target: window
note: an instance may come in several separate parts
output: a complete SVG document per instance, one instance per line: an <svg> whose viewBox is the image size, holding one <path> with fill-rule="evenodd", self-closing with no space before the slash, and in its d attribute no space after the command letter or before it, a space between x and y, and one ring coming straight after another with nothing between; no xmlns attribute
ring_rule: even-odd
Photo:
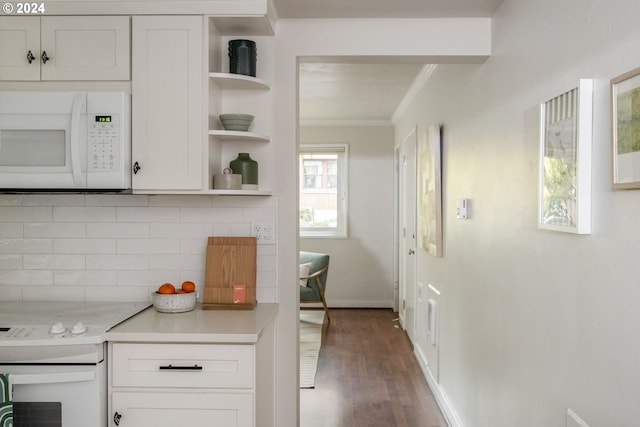
<svg viewBox="0 0 640 427"><path fill-rule="evenodd" d="M299 166L300 181L299 196L299 218L300 236L305 237L347 237L347 160L348 146L344 144L326 144L308 145L300 145Z"/></svg>

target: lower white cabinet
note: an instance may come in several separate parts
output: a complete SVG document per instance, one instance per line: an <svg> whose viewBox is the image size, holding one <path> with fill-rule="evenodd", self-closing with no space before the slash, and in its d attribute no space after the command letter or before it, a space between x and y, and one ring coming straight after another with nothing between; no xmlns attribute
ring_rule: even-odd
<svg viewBox="0 0 640 427"><path fill-rule="evenodd" d="M153 343L116 343L109 344L111 362L110 387L111 406L109 426L130 427L168 427L172 426L207 427L211 426L232 427L254 427L256 391L255 382L255 346L246 344L238 345L211 344Z"/></svg>
<svg viewBox="0 0 640 427"><path fill-rule="evenodd" d="M166 390L161 392L151 391L128 392L116 391L112 392L113 411L110 425L122 427L172 427L176 426L203 427L219 426L223 427L254 427L253 398L252 393L235 393L191 392Z"/></svg>

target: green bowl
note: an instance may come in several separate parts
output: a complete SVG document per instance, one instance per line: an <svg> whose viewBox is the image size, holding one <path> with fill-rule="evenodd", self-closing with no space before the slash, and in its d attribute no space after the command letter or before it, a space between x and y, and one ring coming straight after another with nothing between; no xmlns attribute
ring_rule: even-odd
<svg viewBox="0 0 640 427"><path fill-rule="evenodd" d="M222 125L225 130L242 131L247 131L253 122L255 116L246 114L219 114L219 119Z"/></svg>

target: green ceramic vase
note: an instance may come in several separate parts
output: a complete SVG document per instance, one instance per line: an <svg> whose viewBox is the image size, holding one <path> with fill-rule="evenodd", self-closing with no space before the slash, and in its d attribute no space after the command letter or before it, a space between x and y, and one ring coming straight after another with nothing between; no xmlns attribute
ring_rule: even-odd
<svg viewBox="0 0 640 427"><path fill-rule="evenodd" d="M230 162L230 167L234 174L238 174L242 175L242 184L257 185L258 183L258 163L254 160L250 158L249 153L239 153L237 158Z"/></svg>

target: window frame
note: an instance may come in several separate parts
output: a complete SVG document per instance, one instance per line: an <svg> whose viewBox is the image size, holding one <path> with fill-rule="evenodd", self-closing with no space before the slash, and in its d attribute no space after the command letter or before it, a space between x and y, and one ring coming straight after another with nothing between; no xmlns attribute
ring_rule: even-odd
<svg viewBox="0 0 640 427"><path fill-rule="evenodd" d="M337 183L336 187L337 207L337 227L302 227L299 222L299 236L303 238L348 238L348 157L349 147L347 143L330 143L328 144L300 144L298 155L298 169L299 179L304 180L304 176L302 162L302 156L306 154L335 154L338 156L337 161ZM303 190L303 184L301 181L298 186L298 197L299 201ZM299 202L298 210L302 207Z"/></svg>

